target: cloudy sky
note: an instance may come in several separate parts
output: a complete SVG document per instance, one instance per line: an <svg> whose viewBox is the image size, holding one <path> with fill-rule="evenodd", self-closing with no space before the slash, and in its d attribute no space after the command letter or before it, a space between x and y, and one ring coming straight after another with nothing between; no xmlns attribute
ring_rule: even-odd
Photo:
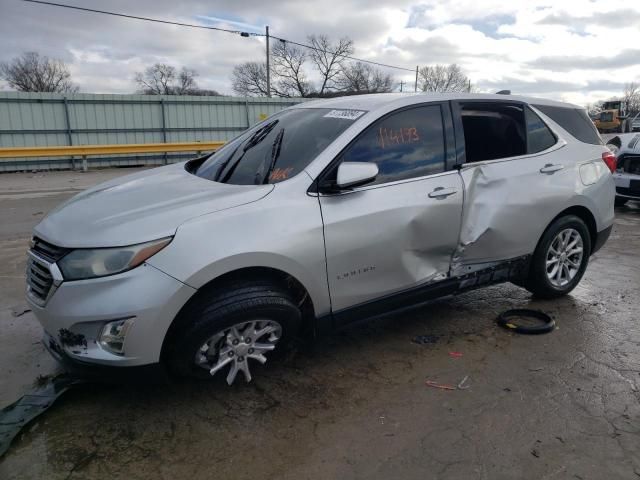
<svg viewBox="0 0 640 480"><path fill-rule="evenodd" d="M583 104L621 94L625 82L640 81L640 0L326 0L306 1L278 0L180 0L56 0L61 3L184 22L259 32L268 24L274 35L303 42L309 33L324 33L334 38L346 36L354 39L357 57L411 68L436 63L458 63L480 91L493 92L500 89ZM63 60L69 64L74 80L84 92L127 93L135 91L134 74L157 61L195 68L199 73L199 86L231 94L229 75L235 63L264 59L263 39L203 30L197 30L92 14L11 0L0 0L0 60L6 60L25 51L34 51ZM412 73L398 71L393 73L398 81L413 82Z"/></svg>

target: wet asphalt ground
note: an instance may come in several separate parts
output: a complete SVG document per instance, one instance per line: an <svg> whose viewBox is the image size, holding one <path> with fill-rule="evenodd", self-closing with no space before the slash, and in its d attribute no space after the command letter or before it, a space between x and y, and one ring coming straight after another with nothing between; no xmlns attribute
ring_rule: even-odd
<svg viewBox="0 0 640 480"><path fill-rule="evenodd" d="M223 379L156 386L120 386L86 385L72 389L50 409L24 429L0 463L0 479L124 478L129 479L219 478L356 479L640 479L640 207L632 204L618 209L612 236L604 248L593 257L584 279L571 295L555 301L533 300L527 292L508 283L438 301L426 307L359 326L310 344L299 345L283 357L256 370L253 383L227 386ZM58 368L39 343L41 330L30 312L25 312L23 271L30 229L50 208L89 185L132 170L110 170L85 173L0 174L0 405L8 404L27 391L39 375L52 375ZM552 315L559 328L545 336L516 335L495 325L495 316L505 309L520 307L538 308ZM428 380L455 386L467 376L466 389L442 390L425 385ZM412 342L419 335L427 336L423 345Z"/></svg>

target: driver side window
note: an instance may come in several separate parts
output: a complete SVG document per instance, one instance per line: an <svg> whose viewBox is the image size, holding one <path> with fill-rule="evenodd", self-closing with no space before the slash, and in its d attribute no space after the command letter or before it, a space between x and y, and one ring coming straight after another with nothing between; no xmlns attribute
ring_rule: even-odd
<svg viewBox="0 0 640 480"><path fill-rule="evenodd" d="M366 129L343 153L342 161L351 162L373 162L378 165L379 174L373 184L381 184L439 173L445 171L445 146L441 107L437 105L427 105L408 109L393 113L377 121Z"/></svg>

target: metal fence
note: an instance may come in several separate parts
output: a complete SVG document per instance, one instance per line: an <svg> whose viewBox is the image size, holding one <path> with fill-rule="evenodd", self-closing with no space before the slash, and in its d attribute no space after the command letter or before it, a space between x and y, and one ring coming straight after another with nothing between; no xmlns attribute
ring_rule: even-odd
<svg viewBox="0 0 640 480"><path fill-rule="evenodd" d="M0 92L0 147L123 144L211 141L227 141L267 116L302 100L296 99L189 96L108 95L104 94L82 94L66 95L47 93ZM118 155L89 158L91 166L121 166L169 163L183 159L187 154L160 154ZM0 162L0 172L73 168L76 162L74 158L5 159Z"/></svg>

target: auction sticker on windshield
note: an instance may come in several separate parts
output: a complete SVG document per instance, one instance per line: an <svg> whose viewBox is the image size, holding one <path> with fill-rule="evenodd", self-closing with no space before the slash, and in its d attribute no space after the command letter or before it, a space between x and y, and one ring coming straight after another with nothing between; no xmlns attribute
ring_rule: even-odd
<svg viewBox="0 0 640 480"><path fill-rule="evenodd" d="M337 118L349 120L355 120L367 112L366 111L347 109L342 109L338 110L334 109L323 116L326 118Z"/></svg>

